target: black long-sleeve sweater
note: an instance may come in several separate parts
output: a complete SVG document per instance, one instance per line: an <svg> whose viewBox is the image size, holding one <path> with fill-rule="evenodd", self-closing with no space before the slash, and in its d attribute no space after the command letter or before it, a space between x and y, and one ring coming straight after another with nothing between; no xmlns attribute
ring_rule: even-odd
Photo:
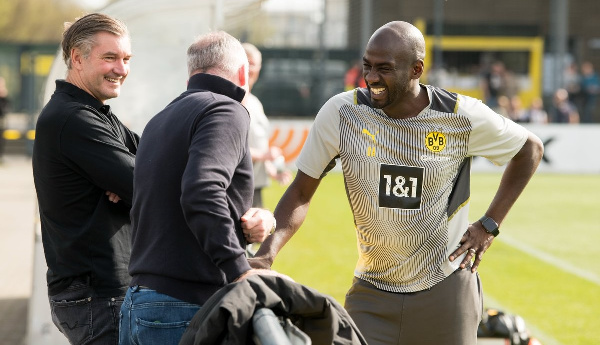
<svg viewBox="0 0 600 345"><path fill-rule="evenodd" d="M253 192L252 163L247 141L248 128L250 119L247 111L240 103L244 96L244 90L222 78L207 74L196 74L190 78L187 90L151 119L144 129L136 158L136 167L134 175L134 194L132 212L132 252L129 271L133 278L131 284L147 286L159 292L191 303L202 304L217 290L250 269L244 250L245 242L241 229L241 217L251 205Z"/></svg>
<svg viewBox="0 0 600 345"><path fill-rule="evenodd" d="M139 137L123 125L112 113L109 106L105 105L83 90L63 80L57 80L54 94L38 118L32 160L34 181L38 199L43 243L46 260L48 266L47 279L50 295L54 295L68 286L74 277L83 276L91 278L91 282L99 296L115 296L124 294L129 284L130 278L127 272L130 250L130 225L129 214L133 192L133 173L136 148ZM105 191L110 191L120 196L122 200L115 204L108 200Z"/></svg>

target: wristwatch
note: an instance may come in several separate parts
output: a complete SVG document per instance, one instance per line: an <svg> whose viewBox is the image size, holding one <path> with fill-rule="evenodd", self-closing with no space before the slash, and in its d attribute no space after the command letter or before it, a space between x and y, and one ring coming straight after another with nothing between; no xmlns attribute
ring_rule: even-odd
<svg viewBox="0 0 600 345"><path fill-rule="evenodd" d="M499 227L497 223L491 218L484 215L484 216L479 219L482 225L486 232L493 235L494 237L498 236L499 232Z"/></svg>

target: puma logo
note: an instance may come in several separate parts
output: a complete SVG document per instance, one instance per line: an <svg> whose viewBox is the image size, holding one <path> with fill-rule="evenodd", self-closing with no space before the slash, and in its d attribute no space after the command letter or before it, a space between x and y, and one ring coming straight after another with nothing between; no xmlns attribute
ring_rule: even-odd
<svg viewBox="0 0 600 345"><path fill-rule="evenodd" d="M372 139L374 143L377 143L376 139L375 138L375 137L378 133L378 131L375 132L375 134L371 134L367 129L363 128L362 133L366 134L367 135Z"/></svg>

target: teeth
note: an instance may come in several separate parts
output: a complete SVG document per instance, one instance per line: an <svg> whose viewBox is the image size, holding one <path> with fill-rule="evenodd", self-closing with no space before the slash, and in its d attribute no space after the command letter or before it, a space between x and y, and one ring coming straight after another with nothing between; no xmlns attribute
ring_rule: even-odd
<svg viewBox="0 0 600 345"><path fill-rule="evenodd" d="M106 77L105 79L111 82L116 83L118 82L118 79L112 78L110 78Z"/></svg>
<svg viewBox="0 0 600 345"><path fill-rule="evenodd" d="M385 91L385 88L371 88L371 91L375 94L377 95Z"/></svg>

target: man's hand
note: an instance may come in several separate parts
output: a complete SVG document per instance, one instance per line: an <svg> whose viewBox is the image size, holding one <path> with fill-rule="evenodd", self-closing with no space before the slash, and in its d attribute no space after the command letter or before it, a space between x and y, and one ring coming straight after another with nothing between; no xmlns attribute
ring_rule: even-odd
<svg viewBox="0 0 600 345"><path fill-rule="evenodd" d="M475 259L471 269L472 272L476 272L483 255L490 246L494 238L494 236L488 233L478 220L474 223L469 225L469 226L461 239L459 248L457 249L450 255L449 260L453 261L458 257L464 253L467 252L467 253L460 265L461 270L465 268L474 257Z"/></svg>
<svg viewBox="0 0 600 345"><path fill-rule="evenodd" d="M274 276L280 277L289 280L293 282L294 280L290 277L272 270L266 269L252 269L248 271L247 271L235 280L234 282L238 282L256 274Z"/></svg>
<svg viewBox="0 0 600 345"><path fill-rule="evenodd" d="M110 201L114 203L118 203L121 199L118 195L109 191L107 191L106 190L105 195L107 195L109 200Z"/></svg>
<svg viewBox="0 0 600 345"><path fill-rule="evenodd" d="M278 181L280 185L287 185L291 182L292 178L292 174L291 172L287 170L283 170L283 171L276 173L275 177L274 177L276 181Z"/></svg>
<svg viewBox="0 0 600 345"><path fill-rule="evenodd" d="M275 223L275 219L273 215L269 210L256 208L250 208L241 218L241 224L244 235L248 243L253 243L257 242L261 243L270 235Z"/></svg>
<svg viewBox="0 0 600 345"><path fill-rule="evenodd" d="M277 159L278 157L282 157L283 153L281 149L278 147L274 146L270 146L268 150L265 153L264 160L267 161L273 161Z"/></svg>

